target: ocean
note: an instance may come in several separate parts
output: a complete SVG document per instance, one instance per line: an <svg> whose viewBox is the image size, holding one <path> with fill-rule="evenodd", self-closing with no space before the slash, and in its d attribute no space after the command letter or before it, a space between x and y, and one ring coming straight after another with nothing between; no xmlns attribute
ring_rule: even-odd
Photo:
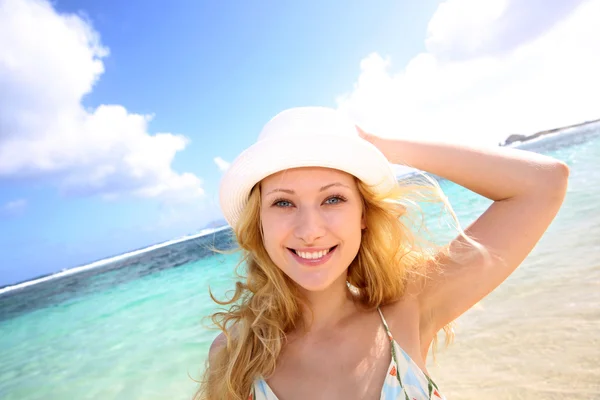
<svg viewBox="0 0 600 400"><path fill-rule="evenodd" d="M190 399L203 369L209 346L217 332L207 328L207 316L217 308L208 295L209 284L215 295L222 298L232 289L238 254L216 254L210 249L231 247L231 232L227 229L202 236L115 258L73 271L45 278L38 282L0 290L0 398L5 400L64 399ZM535 249L514 274L495 291L457 320L455 342L445 349L442 341L435 360L429 360L428 369L448 399L600 399L600 123L572 129L521 144L517 147L553 156L566 162L571 168L569 188L565 202L557 217ZM463 226L475 219L490 204L488 200L450 182L440 181Z"/></svg>

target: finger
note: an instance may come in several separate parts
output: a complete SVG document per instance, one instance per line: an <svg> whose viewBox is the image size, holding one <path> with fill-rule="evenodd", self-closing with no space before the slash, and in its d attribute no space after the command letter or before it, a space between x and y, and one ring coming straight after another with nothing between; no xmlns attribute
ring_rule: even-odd
<svg viewBox="0 0 600 400"><path fill-rule="evenodd" d="M357 125L355 125L356 128L359 134L359 136L366 139L368 136L368 134Z"/></svg>

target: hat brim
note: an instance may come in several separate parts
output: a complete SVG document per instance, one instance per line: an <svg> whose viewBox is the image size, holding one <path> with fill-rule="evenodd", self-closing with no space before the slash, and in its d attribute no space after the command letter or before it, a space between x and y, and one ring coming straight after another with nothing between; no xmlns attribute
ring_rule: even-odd
<svg viewBox="0 0 600 400"><path fill-rule="evenodd" d="M221 182L219 198L221 208L225 218L231 227L235 227L246 204L251 190L261 180L275 173L292 168L307 167L321 167L341 170L354 176L369 186L377 193L385 193L398 183L391 165L385 157L375 146L358 136L347 138L333 135L319 137L319 142L310 141L300 137L286 137L261 140L249 147L234 160L226 172Z"/></svg>

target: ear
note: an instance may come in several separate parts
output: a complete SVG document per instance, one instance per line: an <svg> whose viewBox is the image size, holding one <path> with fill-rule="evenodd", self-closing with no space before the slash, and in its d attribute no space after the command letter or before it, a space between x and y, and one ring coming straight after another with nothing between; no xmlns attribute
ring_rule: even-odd
<svg viewBox="0 0 600 400"><path fill-rule="evenodd" d="M361 216L361 230L365 230L367 226L366 225L366 217L364 211Z"/></svg>

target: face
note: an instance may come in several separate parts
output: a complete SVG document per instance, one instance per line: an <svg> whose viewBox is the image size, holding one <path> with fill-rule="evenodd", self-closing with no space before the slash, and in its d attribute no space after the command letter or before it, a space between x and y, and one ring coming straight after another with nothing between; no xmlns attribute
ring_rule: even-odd
<svg viewBox="0 0 600 400"><path fill-rule="evenodd" d="M273 262L286 274L301 287L310 291L318 291L323 290L342 278L344 283L348 267L358 252L361 240L361 231L365 227L360 193L353 177L341 171L324 168L295 168L269 176L261 182L261 219L264 245Z"/></svg>

